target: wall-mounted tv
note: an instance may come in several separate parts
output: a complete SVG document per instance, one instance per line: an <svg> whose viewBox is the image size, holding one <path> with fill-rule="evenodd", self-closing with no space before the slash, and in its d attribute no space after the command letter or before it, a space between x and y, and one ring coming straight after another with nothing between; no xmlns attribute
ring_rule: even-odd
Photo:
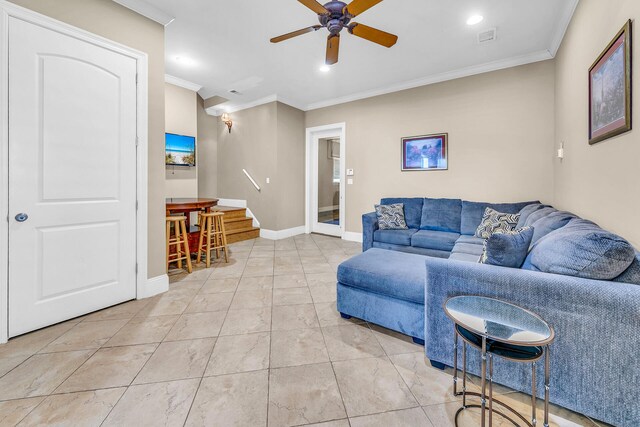
<svg viewBox="0 0 640 427"><path fill-rule="evenodd" d="M165 162L168 166L196 166L196 141L195 137L166 133L165 136L166 151Z"/></svg>

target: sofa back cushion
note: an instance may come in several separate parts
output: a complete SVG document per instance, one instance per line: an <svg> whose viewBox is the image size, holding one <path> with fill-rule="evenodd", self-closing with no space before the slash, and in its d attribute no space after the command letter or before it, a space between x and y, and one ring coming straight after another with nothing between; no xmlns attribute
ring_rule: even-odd
<svg viewBox="0 0 640 427"><path fill-rule="evenodd" d="M491 208L499 212L514 214L518 213L526 206L532 204L538 204L538 201L534 201L514 203L499 203L477 202L466 201L462 200L461 225L460 233L464 235L474 235L476 230L482 219L486 207Z"/></svg>
<svg viewBox="0 0 640 427"><path fill-rule="evenodd" d="M529 215L527 219L521 224L523 227L532 226L536 222L541 219L557 211L557 209L550 207L544 207L544 208L537 210Z"/></svg>
<svg viewBox="0 0 640 427"><path fill-rule="evenodd" d="M420 230L426 230L452 232L460 233L462 202L460 199L439 199L425 198L423 204L421 219Z"/></svg>
<svg viewBox="0 0 640 427"><path fill-rule="evenodd" d="M423 198L382 198L380 205L388 205L401 203L404 204L404 211L405 221L409 229L419 229L422 215Z"/></svg>
<svg viewBox="0 0 640 427"><path fill-rule="evenodd" d="M563 227L576 217L574 214L564 211L555 211L539 219L531 224L534 230L531 243L534 244L543 237L555 230L559 229Z"/></svg>
<svg viewBox="0 0 640 427"><path fill-rule="evenodd" d="M530 215L539 210L550 206L539 203L531 204L526 206L519 212L520 218L516 228L521 228L525 227L525 223Z"/></svg>
<svg viewBox="0 0 640 427"><path fill-rule="evenodd" d="M599 280L612 280L624 272L631 264L635 257L635 251L631 244L621 237L602 229L592 222L582 219L576 218L569 221L567 225L548 234L534 244L522 268L532 270Z"/></svg>
<svg viewBox="0 0 640 427"><path fill-rule="evenodd" d="M614 279L614 281L640 285L640 252L637 252L635 258L630 266L619 276Z"/></svg>

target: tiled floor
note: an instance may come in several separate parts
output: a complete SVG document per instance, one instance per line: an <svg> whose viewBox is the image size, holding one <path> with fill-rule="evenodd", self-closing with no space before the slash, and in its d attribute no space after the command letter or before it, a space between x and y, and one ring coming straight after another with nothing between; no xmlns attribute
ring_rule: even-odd
<svg viewBox="0 0 640 427"><path fill-rule="evenodd" d="M451 374L433 368L425 360L422 347L413 344L408 337L356 320L344 321L335 310L337 264L360 251L358 244L313 234L279 241L259 239L232 245L230 263L195 270L190 276L179 272L172 274L170 292L149 299L130 302L10 340L9 344L0 347L0 425L117 426L266 426L321 425L326 427L361 426L451 426L459 403L451 394ZM553 406L552 426L596 425L586 418ZM528 397L502 389L505 399L528 417ZM468 410L461 425L479 425L478 414Z"/></svg>

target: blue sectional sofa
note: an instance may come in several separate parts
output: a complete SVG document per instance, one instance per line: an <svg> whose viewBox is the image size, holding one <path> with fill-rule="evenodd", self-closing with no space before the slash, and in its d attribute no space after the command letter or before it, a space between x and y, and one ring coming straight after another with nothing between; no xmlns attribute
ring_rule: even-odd
<svg viewBox="0 0 640 427"><path fill-rule="evenodd" d="M411 336L418 342L425 341L425 353L435 366L453 366L453 325L441 308L448 297L459 295L484 295L515 303L538 313L555 328L556 339L551 348L551 402L615 425L640 426L640 406L632 389L640 381L640 255L624 240L599 228L596 224L536 202L494 204L445 199L413 199L383 199L380 204L403 203L408 230L378 230L375 213L363 215L363 252L341 264L338 269L337 308L345 317L357 317ZM534 237L525 264L518 269L478 264L484 240L473 236L486 206L502 212L521 213L518 226L534 227ZM531 373L530 366L496 360L494 378L495 382L530 393ZM590 253L595 238L627 248L621 253L606 252L607 259L581 265L581 253L570 253L579 247ZM470 353L469 366L471 372L479 374L479 358ZM543 394L542 369L539 365L538 390ZM625 270L615 277L609 277L614 268Z"/></svg>

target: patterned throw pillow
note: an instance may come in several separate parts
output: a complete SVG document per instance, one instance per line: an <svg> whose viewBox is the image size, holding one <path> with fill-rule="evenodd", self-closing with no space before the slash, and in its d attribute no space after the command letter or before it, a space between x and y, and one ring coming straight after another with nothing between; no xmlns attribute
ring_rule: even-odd
<svg viewBox="0 0 640 427"><path fill-rule="evenodd" d="M375 208L378 221L379 229L384 230L404 229L408 229L404 215L404 204L400 203L399 204L383 205L375 205Z"/></svg>
<svg viewBox="0 0 640 427"><path fill-rule="evenodd" d="M487 239L496 231L511 231L515 229L519 219L519 214L514 214L502 213L488 207L485 210L482 220L475 233L475 236L480 238Z"/></svg>
<svg viewBox="0 0 640 427"><path fill-rule="evenodd" d="M534 227L525 227L520 229L508 231L498 230L485 240L482 254L480 258L479 263L494 265L513 268L520 268L524 262L527 256L530 244L533 237L534 231Z"/></svg>

